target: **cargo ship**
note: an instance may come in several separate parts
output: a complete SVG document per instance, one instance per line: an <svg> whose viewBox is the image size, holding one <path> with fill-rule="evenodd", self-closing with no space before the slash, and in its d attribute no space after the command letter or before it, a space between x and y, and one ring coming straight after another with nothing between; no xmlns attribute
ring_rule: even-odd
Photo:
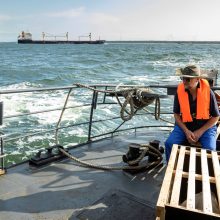
<svg viewBox="0 0 220 220"><path fill-rule="evenodd" d="M42 40L34 40L32 39L32 35L30 32L26 32L22 31L19 35L18 37L18 41L16 41L20 44L104 44L105 42L105 40L92 40L91 37L91 33L88 34L90 35L84 36L79 36L79 40L68 40L68 32L64 34L66 35L60 36L58 36L44 33L43 31L42 36ZM65 40L58 40L56 39L61 37L61 38L65 38ZM81 40L81 38L88 38L88 40ZM48 38L50 39L45 39Z"/></svg>

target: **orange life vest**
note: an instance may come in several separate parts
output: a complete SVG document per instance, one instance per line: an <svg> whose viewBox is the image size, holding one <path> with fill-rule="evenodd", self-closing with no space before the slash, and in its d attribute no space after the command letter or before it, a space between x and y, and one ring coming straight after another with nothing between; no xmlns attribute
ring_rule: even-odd
<svg viewBox="0 0 220 220"><path fill-rule="evenodd" d="M196 119L208 119L210 118L209 114L210 102L210 87L208 81L203 79L200 79L200 86L201 87L197 88L197 104L196 115ZM181 82L178 86L177 91L178 98L180 106L180 110L182 115L182 121L185 122L191 122L193 121L192 116L190 112L190 108L188 94L185 90L184 84L182 83Z"/></svg>

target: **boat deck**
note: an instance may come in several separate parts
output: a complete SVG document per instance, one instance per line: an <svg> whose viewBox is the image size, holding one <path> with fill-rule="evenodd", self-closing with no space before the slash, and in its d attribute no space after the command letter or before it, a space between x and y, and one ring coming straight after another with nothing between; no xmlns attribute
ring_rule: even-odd
<svg viewBox="0 0 220 220"><path fill-rule="evenodd" d="M6 175L0 176L0 219L55 219L53 220L62 219L90 219L103 219L107 220L112 219L133 219L155 219L155 208L166 167L165 163L161 164L152 170L148 170L138 174L131 174L122 170L116 171L105 171L76 165L76 162L69 159L64 160L39 168L31 168L27 163L8 169ZM156 133L146 129L140 133L138 132L127 135L117 136L93 142L71 150L71 154L83 161L112 166L118 166L125 165L122 161L121 156L127 152L129 143L141 143L145 144L156 139L160 141L162 146L169 132L166 132L157 130Z"/></svg>

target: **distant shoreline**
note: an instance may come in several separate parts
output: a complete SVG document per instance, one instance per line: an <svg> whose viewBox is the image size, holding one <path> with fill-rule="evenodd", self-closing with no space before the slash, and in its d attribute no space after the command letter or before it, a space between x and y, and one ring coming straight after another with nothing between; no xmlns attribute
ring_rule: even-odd
<svg viewBox="0 0 220 220"><path fill-rule="evenodd" d="M220 44L220 41L174 41L158 40L152 40L134 41L136 40L132 41L110 41L106 40L106 43L185 43L200 44Z"/></svg>

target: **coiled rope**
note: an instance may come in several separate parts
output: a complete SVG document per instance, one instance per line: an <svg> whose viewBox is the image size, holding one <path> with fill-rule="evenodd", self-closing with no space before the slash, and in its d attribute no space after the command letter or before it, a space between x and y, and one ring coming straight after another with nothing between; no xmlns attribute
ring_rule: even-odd
<svg viewBox="0 0 220 220"><path fill-rule="evenodd" d="M70 159L82 165L87 167L94 168L102 170L136 170L144 168L148 168L152 166L160 164L163 158L162 155L159 150L158 150L150 145L142 144L141 145L141 149L143 150L140 156L136 159L132 161L127 162L130 166L122 166L114 167L103 165L96 164L87 162L80 160L64 150L65 149L59 148L60 152L61 152ZM157 157L157 161L154 161L154 162L136 166L132 166L133 165L138 163L143 159L146 154L146 153L150 154L156 157Z"/></svg>
<svg viewBox="0 0 220 220"><path fill-rule="evenodd" d="M123 84L116 85L115 90L101 90L94 88L90 86L77 83L76 86L89 89L93 91L104 93L114 93L114 94L119 105L121 106L120 115L122 119L122 120L127 121L129 120L135 115L137 111L150 104L155 100L155 97L147 99L147 100L142 97L142 92L149 92L150 94L150 90L145 88L134 88L136 87L130 88L121 88L119 87ZM125 99L124 103L122 104L119 98L118 94L121 94ZM160 105L156 105L158 106L158 113L159 115L159 111ZM130 108L128 111L127 108L129 104ZM157 97L159 103L159 96L158 98ZM135 101L134 103L134 99L135 97Z"/></svg>

